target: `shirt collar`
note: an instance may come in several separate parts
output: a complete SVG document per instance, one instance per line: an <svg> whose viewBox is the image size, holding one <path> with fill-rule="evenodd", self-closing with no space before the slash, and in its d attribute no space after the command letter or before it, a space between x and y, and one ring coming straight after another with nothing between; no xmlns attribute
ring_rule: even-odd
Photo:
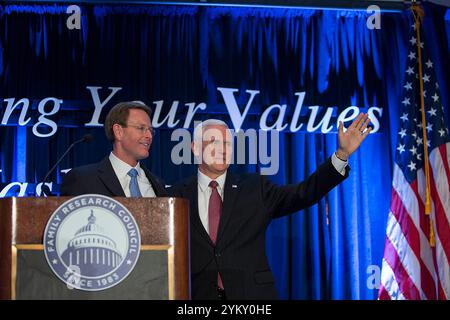
<svg viewBox="0 0 450 320"><path fill-rule="evenodd" d="M220 176L215 179L212 179L203 173L199 170L198 171L198 185L199 185L202 192L204 192L209 187L209 183L213 180L215 180L218 184L219 187L222 191L224 188L225 181L226 179L227 171Z"/></svg>
<svg viewBox="0 0 450 320"><path fill-rule="evenodd" d="M140 164L141 163L137 162L137 165L134 167L131 166L117 157L113 152L111 152L109 158L109 159L116 174L119 178L122 178L127 176L130 169L135 168L137 171L139 176L140 172L141 174L141 169Z"/></svg>

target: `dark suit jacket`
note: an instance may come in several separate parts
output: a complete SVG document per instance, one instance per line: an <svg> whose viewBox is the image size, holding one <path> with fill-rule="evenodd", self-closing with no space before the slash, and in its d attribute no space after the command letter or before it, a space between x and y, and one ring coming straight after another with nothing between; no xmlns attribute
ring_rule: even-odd
<svg viewBox="0 0 450 320"><path fill-rule="evenodd" d="M65 175L62 182L60 192L61 196L74 196L91 193L95 194L99 194L112 197L117 196L125 197L124 192L110 162L108 156L101 161L102 162L74 168ZM156 196L161 197L167 196L167 193L161 180L154 175L141 164L142 169L143 169L155 192Z"/></svg>
<svg viewBox="0 0 450 320"><path fill-rule="evenodd" d="M194 176L167 190L173 195L190 199L190 214L191 226L190 233L191 275L192 299L216 299L217 272L220 271L226 294L228 299L276 299L277 295L274 283L274 279L267 260L266 254L265 233L271 219L299 211L316 203L328 192L348 176L349 166L344 177L332 165L330 158L302 183L283 186L278 186L272 183L266 177L257 174L235 175L228 172L224 188L223 209L215 248L201 222L198 211L198 193L197 176Z"/></svg>

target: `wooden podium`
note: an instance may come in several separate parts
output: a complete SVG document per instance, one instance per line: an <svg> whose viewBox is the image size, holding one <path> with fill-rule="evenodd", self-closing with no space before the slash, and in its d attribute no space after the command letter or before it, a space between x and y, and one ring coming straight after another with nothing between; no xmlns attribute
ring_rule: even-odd
<svg viewBox="0 0 450 320"><path fill-rule="evenodd" d="M141 249L138 261L134 269L122 282L111 288L102 291L88 292L70 288L53 273L45 258L43 240L46 225L53 212L70 197L30 198L14 198L0 198L0 299L160 299L190 299L189 220L188 201L180 198L113 198L128 209L134 217L139 227L141 235Z"/></svg>

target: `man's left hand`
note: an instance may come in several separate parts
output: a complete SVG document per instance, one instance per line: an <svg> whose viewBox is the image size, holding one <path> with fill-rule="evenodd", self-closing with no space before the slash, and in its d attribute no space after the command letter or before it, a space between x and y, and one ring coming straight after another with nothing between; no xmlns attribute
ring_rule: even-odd
<svg viewBox="0 0 450 320"><path fill-rule="evenodd" d="M372 127L366 128L370 122L367 114L361 113L353 122L347 129L344 133L343 123L341 121L339 124L338 135L339 143L339 147L336 152L336 156L340 159L346 161L351 154L358 149L362 142L368 135L372 131Z"/></svg>

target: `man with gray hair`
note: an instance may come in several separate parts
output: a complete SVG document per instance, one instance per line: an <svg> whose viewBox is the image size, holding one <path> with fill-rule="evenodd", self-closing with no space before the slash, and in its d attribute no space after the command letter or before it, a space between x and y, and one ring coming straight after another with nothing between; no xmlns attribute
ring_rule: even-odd
<svg viewBox="0 0 450 320"><path fill-rule="evenodd" d="M61 196L68 195L74 196L91 193L100 194L108 196L144 197L167 196L163 183L138 161L148 157L150 148L154 134L150 119L151 109L141 101L120 102L112 108L108 114L104 124L106 136L112 144L113 149L110 154L99 163L88 165L73 169L65 175L61 187Z"/></svg>
<svg viewBox="0 0 450 320"><path fill-rule="evenodd" d="M280 186L273 184L270 180L259 174L236 175L228 172L232 150L232 137L227 125L223 121L211 119L199 124L194 131L194 141L191 148L198 162L198 173L174 186L170 192L176 196L190 199L190 246L192 299L277 299L273 276L268 263L266 253L265 233L271 219L296 212L315 204L327 193L347 177L349 173L348 158L359 146L371 131L368 127L370 120L366 114L360 114L344 133L343 123L339 123L339 149L310 176L304 181L298 184Z"/></svg>

